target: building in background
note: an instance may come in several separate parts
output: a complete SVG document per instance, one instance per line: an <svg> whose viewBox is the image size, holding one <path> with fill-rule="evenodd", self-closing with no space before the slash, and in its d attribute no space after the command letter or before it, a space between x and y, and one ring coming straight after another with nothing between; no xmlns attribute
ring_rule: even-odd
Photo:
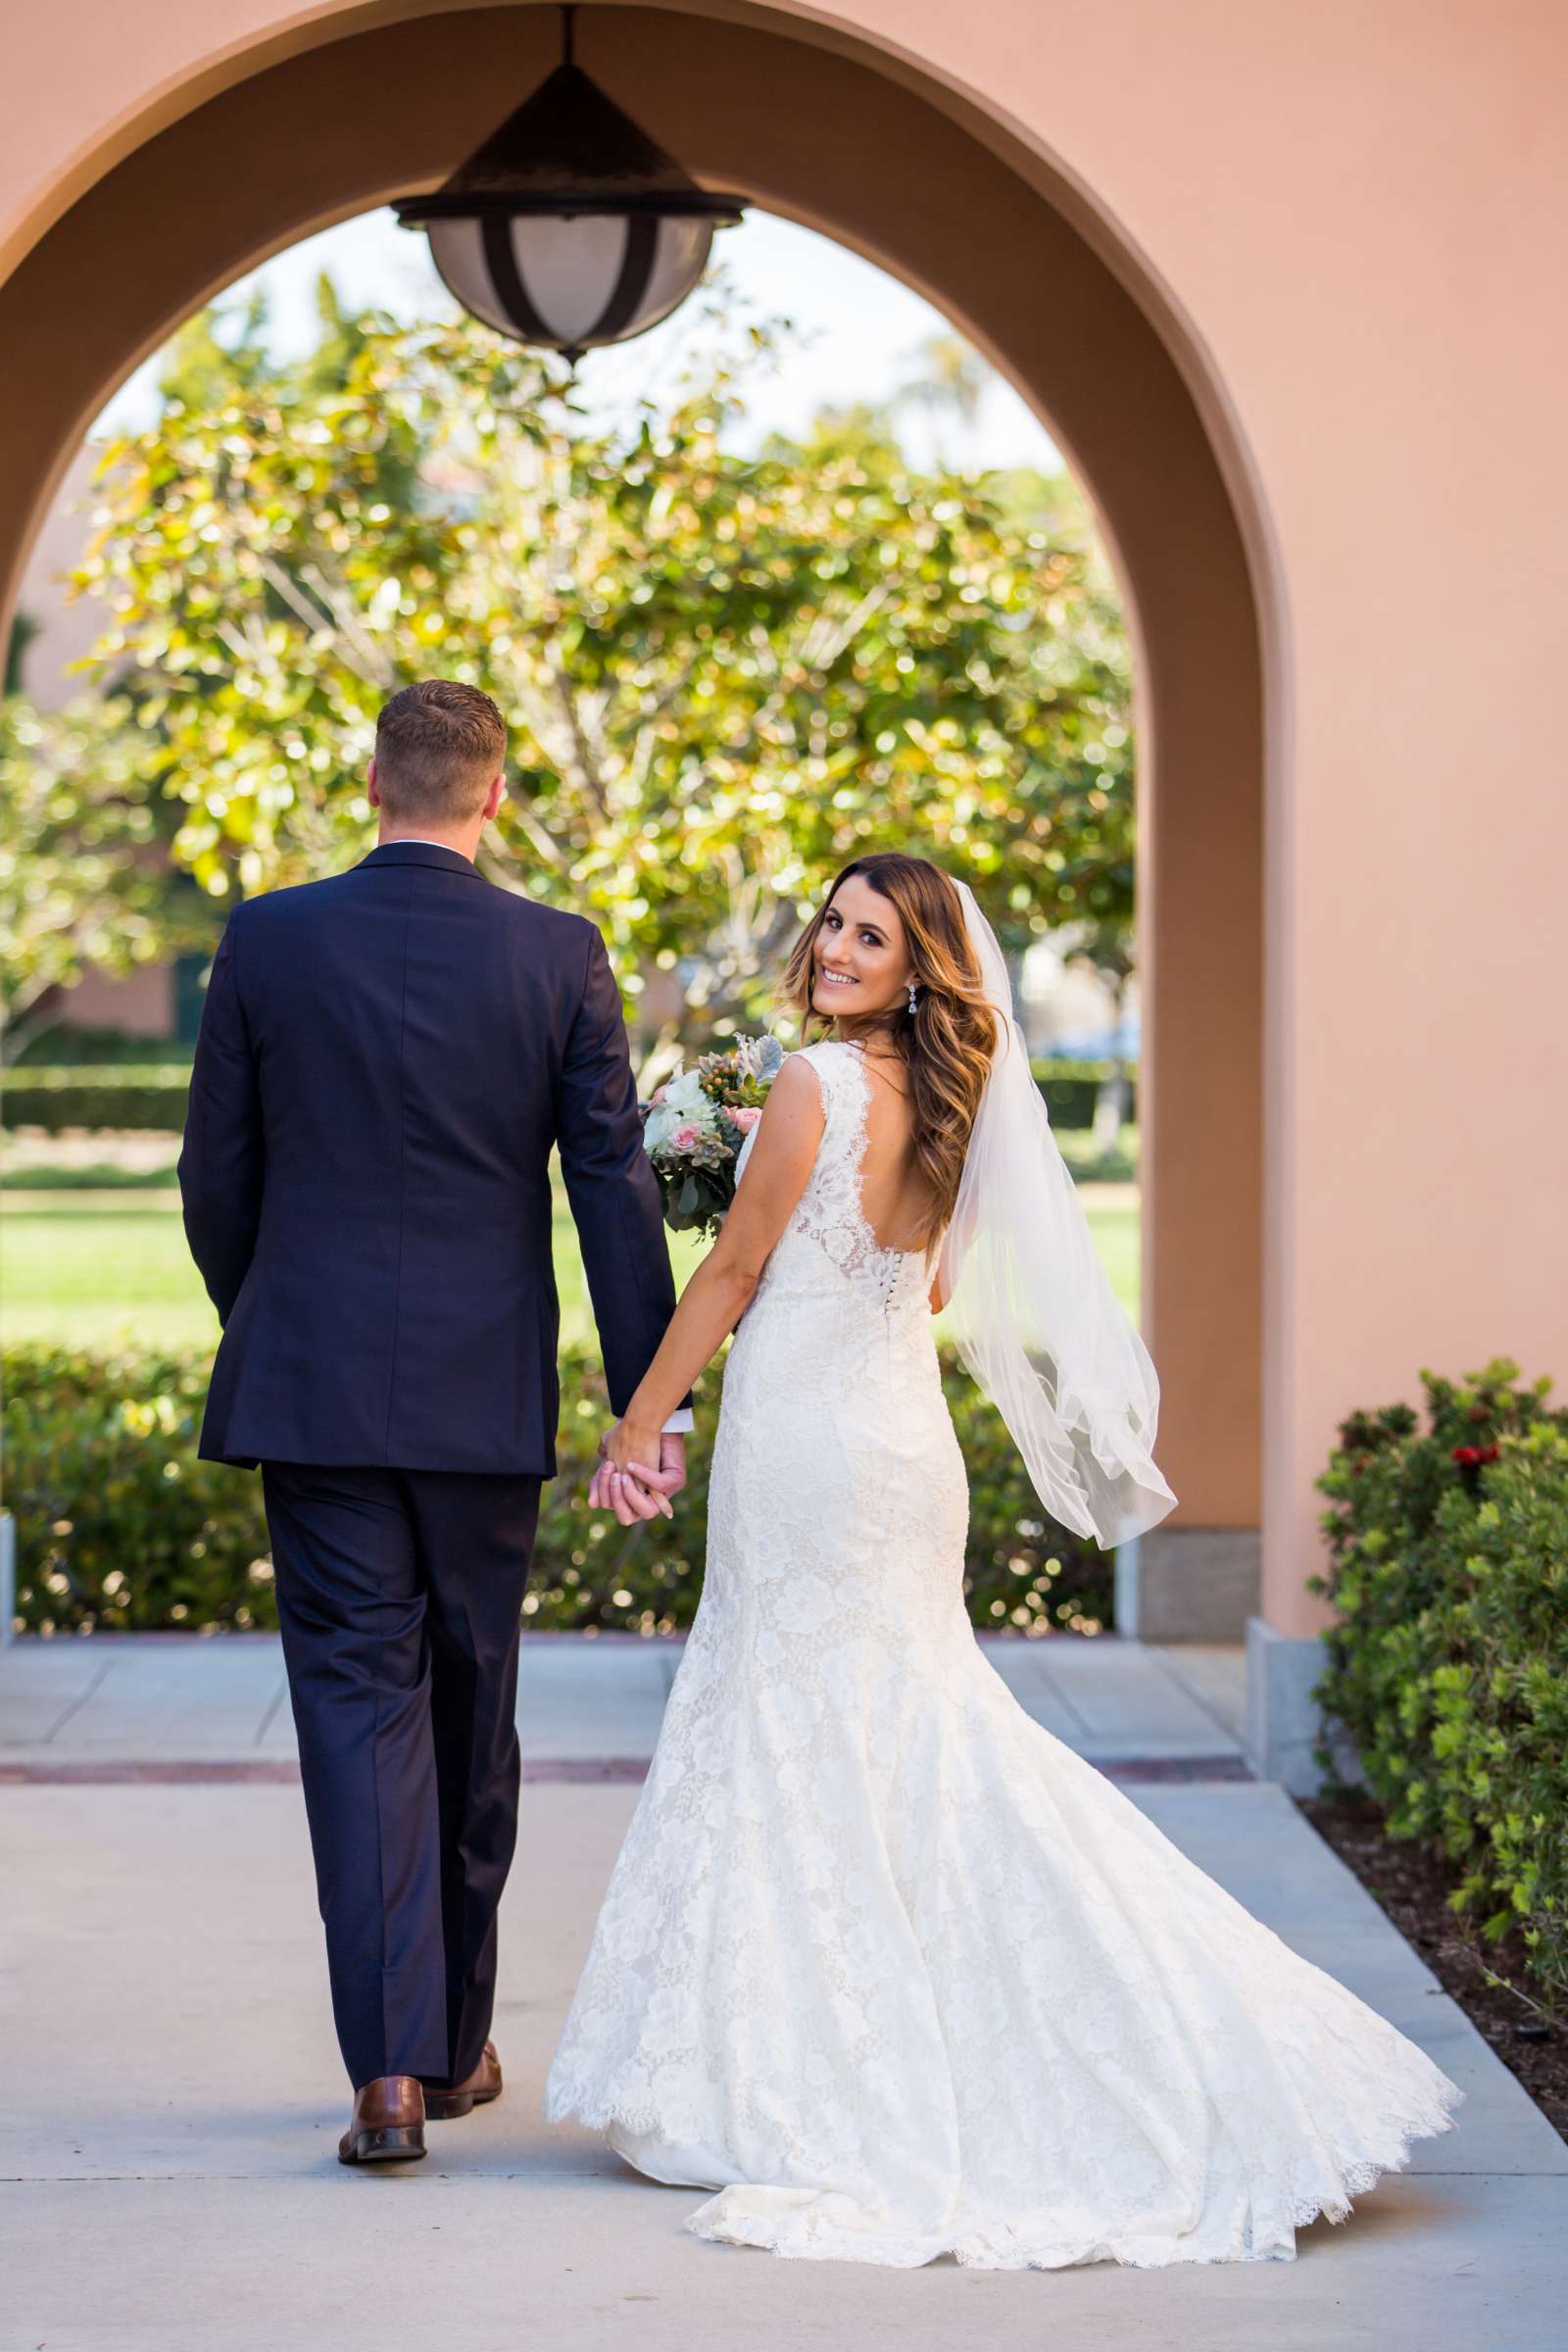
<svg viewBox="0 0 1568 2352"><path fill-rule="evenodd" d="M701 181L817 227L932 297L1047 420L1104 522L1140 649L1144 1323L1161 1374L1161 1460L1181 1506L1126 1562L1127 1623L1152 1636L1249 1636L1250 1746L1267 1773L1310 1784L1324 1622L1316 1477L1348 1411L1411 1393L1424 1363L1459 1373L1505 1350L1531 1371L1568 1375L1558 1165L1568 1148L1568 1043L1560 1017L1568 799L1543 747L1540 697L1494 684L1557 674L1568 539L1560 389L1568 370L1561 258L1568 235L1568 12L1526 0L1172 8L1167 0L978 0L962 11L897 0L617 5L580 12L594 77ZM435 187L557 60L555 9L177 0L126 22L106 0L32 15L9 62L16 135L0 152L0 345L26 358L0 377L0 601L13 596L65 467L112 390L177 320L267 254L398 189ZM1455 945L1481 911L1508 943L1508 1018ZM1484 452L1489 492L1454 526L1453 468Z"/></svg>

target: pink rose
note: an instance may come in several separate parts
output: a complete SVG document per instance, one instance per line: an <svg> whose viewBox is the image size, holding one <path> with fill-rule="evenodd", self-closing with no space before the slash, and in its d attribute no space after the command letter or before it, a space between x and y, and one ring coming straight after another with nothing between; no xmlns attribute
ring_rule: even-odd
<svg viewBox="0 0 1568 2352"><path fill-rule="evenodd" d="M737 1108L731 1114L735 1124L745 1133L751 1132L756 1126L761 1115L760 1109L754 1106Z"/></svg>
<svg viewBox="0 0 1568 2352"><path fill-rule="evenodd" d="M671 1146L677 1150L688 1150L694 1147L700 1139L700 1130L695 1124L687 1123L674 1131L669 1140Z"/></svg>

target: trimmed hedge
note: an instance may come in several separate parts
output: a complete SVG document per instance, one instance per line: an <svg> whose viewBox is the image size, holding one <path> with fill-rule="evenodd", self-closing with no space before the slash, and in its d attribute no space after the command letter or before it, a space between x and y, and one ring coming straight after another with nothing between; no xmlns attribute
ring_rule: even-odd
<svg viewBox="0 0 1568 2352"><path fill-rule="evenodd" d="M1539 1981L1552 1992L1568 1992L1568 1413L1545 1409L1546 1380L1522 1388L1515 1363L1499 1358L1457 1385L1424 1373L1425 1419L1405 1404L1350 1416L1318 1486L1332 1500L1324 1519L1331 1570L1308 1581L1340 1613L1326 1637L1330 1664L1315 1692L1327 1712L1348 1729L1392 1836L1428 1841L1465 1874L1451 1900L1457 1913L1480 1914L1481 1937L1492 1942L1518 1926Z"/></svg>
<svg viewBox="0 0 1568 2352"><path fill-rule="evenodd" d="M5 1124L14 1128L27 1126L58 1133L69 1128L100 1132L132 1129L178 1133L183 1125L190 1075L189 1060L134 1063L20 1063L0 1075ZM1054 1125L1066 1130L1091 1127L1100 1087L1110 1074L1109 1063L1042 1058L1032 1065ZM1136 1118L1136 1089L1130 1084L1125 1118Z"/></svg>
<svg viewBox="0 0 1568 2352"><path fill-rule="evenodd" d="M60 1067L146 1065L154 1056L159 1063L180 1063L188 1069L194 1054L194 1042L156 1037L111 1028L79 1026L61 1021L32 1036L15 1055L10 1066L18 1070Z"/></svg>
<svg viewBox="0 0 1568 2352"><path fill-rule="evenodd" d="M41 1128L54 1135L73 1128L92 1131L148 1130L177 1134L182 1130L191 1073L189 1063L23 1066L6 1070L0 1084L0 1104L6 1126Z"/></svg>
<svg viewBox="0 0 1568 2352"><path fill-rule="evenodd" d="M109 1356L32 1346L5 1349L4 1428L10 1506L18 1522L18 1628L46 1634L179 1628L203 1632L276 1626L260 1478L197 1458L196 1447L210 1363L205 1351ZM545 1486L526 1618L534 1628L670 1632L690 1624L701 1590L709 1453L717 1400L711 1393L688 1446L689 1477L673 1520L623 1531L610 1514L589 1514L580 1502L608 1412L602 1374L587 1357L563 1357L559 1477ZM965 1586L971 1617L982 1627L1029 1632L1097 1631L1110 1618L1111 1560L1047 1522L1005 1429L954 1363L944 1364L947 1391L969 1470L972 1501Z"/></svg>
<svg viewBox="0 0 1568 2352"><path fill-rule="evenodd" d="M1044 1096L1054 1127L1064 1129L1086 1129L1092 1127L1100 1089L1113 1074L1113 1064L1107 1060L1084 1060L1061 1057L1037 1057L1030 1066ZM1128 1065L1127 1099L1121 1115L1126 1123L1137 1120L1136 1064Z"/></svg>

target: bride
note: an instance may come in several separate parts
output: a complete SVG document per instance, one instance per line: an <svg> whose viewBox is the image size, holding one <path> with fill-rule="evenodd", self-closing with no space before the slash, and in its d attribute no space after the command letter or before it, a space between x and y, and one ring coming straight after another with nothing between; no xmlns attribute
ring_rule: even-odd
<svg viewBox="0 0 1568 2352"><path fill-rule="evenodd" d="M944 1305L962 1358L1001 1410L1052 1515L1108 1545L1156 1522L1176 1500L1152 1459L1158 1393L1148 1350L1106 1285L1028 1066L1000 950L969 890L924 859L878 854L847 865L794 951L784 993L831 1033L786 1058L744 1152L734 1204L595 1475L590 1500L613 1505L695 1377L733 1328L712 1459L706 1581L649 1774L613 1872L546 2086L546 2115L591 2125L641 2174L714 2191L688 2219L696 2234L795 2256L916 2266L943 2255L990 2268L1293 2259L1296 2229L1321 2213L1334 2221L1421 2136L1450 2129L1461 2091L1416 2045L1262 1925L1178 1850L1113 1784L1025 1714L977 1647L963 1605L966 1474L941 1385L930 1311Z"/></svg>

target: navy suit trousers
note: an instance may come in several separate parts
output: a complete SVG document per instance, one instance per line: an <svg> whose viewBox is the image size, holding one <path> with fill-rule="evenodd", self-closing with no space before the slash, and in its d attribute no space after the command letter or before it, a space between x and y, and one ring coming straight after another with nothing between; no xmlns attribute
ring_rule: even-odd
<svg viewBox="0 0 1568 2352"><path fill-rule="evenodd" d="M542 1483L539 1475L324 1466L265 1461L262 1468L279 1612L340 2045L355 2088L384 2074L412 2074L443 2085L463 2080L478 2063L491 2023L496 1979L497 1910L515 1843L520 1766L515 1718L520 1608L528 1577Z"/></svg>

